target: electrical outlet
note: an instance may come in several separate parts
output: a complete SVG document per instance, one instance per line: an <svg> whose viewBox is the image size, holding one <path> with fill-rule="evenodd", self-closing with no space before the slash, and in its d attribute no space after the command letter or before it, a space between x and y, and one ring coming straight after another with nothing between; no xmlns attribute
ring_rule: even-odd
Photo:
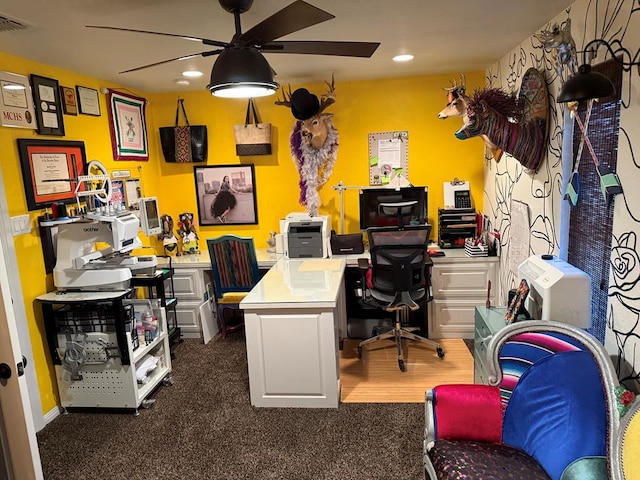
<svg viewBox="0 0 640 480"><path fill-rule="evenodd" d="M30 216L27 214L22 215L11 217L12 228L13 236L15 236L31 232Z"/></svg>

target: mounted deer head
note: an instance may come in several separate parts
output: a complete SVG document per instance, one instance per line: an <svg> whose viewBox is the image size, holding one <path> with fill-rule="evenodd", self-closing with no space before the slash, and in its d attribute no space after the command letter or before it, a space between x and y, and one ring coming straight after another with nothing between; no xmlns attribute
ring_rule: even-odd
<svg viewBox="0 0 640 480"><path fill-rule="evenodd" d="M301 133L305 141L317 149L321 148L327 139L329 124L333 114L323 113L325 109L334 103L336 99L335 92L335 83L333 75L330 83L325 81L328 87L327 93L323 94L319 102L317 97L304 88L298 89L292 93L289 85L288 92L283 88L283 99L278 98L275 104L291 108L294 117L302 122Z"/></svg>

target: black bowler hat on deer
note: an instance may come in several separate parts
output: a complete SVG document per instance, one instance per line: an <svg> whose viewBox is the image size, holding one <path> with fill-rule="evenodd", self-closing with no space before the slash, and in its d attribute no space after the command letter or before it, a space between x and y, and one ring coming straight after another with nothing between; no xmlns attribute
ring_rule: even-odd
<svg viewBox="0 0 640 480"><path fill-rule="evenodd" d="M292 93L290 98L291 106L291 110L294 117L299 120L307 120L320 112L320 103L318 97L304 88L299 88Z"/></svg>

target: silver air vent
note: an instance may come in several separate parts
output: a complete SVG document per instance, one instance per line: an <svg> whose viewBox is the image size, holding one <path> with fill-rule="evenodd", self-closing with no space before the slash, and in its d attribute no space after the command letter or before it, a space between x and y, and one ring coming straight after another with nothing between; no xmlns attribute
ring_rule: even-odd
<svg viewBox="0 0 640 480"><path fill-rule="evenodd" d="M26 30L27 26L16 21L0 15L0 32L16 31L21 30Z"/></svg>

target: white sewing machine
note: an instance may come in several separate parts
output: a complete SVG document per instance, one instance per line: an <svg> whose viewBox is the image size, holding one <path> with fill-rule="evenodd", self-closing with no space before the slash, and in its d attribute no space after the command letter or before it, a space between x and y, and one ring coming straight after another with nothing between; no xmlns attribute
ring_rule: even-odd
<svg viewBox="0 0 640 480"><path fill-rule="evenodd" d="M131 251L143 246L137 235L140 224L139 220L132 212L122 211L114 214L96 212L87 214L84 220L59 225L57 236L57 261L53 273L54 284L60 290L122 290L128 288L132 274L131 269L135 269L138 263L138 258L130 255ZM108 244L108 248L96 249L96 242Z"/></svg>

